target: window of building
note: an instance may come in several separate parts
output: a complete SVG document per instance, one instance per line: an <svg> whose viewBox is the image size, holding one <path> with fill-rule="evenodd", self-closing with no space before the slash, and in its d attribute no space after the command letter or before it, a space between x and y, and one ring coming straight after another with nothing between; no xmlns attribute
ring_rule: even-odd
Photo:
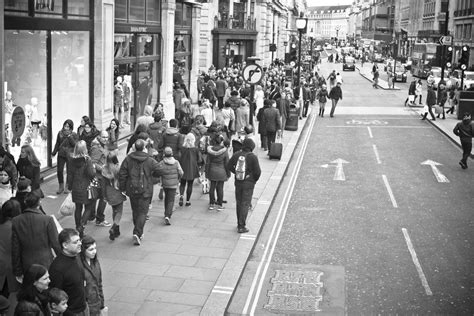
<svg viewBox="0 0 474 316"><path fill-rule="evenodd" d="M156 25L160 23L161 19L161 0L115 0L115 21L125 23L130 23L147 24Z"/></svg>

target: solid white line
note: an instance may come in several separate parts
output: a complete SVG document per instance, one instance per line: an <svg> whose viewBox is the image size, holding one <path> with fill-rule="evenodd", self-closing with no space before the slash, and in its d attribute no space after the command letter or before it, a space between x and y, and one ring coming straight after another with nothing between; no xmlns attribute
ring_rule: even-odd
<svg viewBox="0 0 474 316"><path fill-rule="evenodd" d="M369 137L372 138L373 138L372 130L371 130L370 126L367 126L368 131L369 133Z"/></svg>
<svg viewBox="0 0 474 316"><path fill-rule="evenodd" d="M377 148L375 144L373 144L373 148L376 158L377 163L380 164L381 164L381 163L378 152Z"/></svg>
<svg viewBox="0 0 474 316"><path fill-rule="evenodd" d="M392 204L394 208L398 208L398 206L392 191L387 179L386 175L382 175L383 180L386 187L388 193L390 197Z"/></svg>
<svg viewBox="0 0 474 316"><path fill-rule="evenodd" d="M275 222L268 240L268 243L258 267L251 286L242 314L246 315L251 302L253 298L252 306L249 314L253 316L258 302L258 298L262 289L263 283L275 249L279 235L281 231L288 207L291 195L292 195L301 166L303 159L305 150L308 144L310 136L310 132L314 125L316 116L311 115L312 119L305 138L295 166L295 171L290 179L290 182L287 188ZM256 286L259 276L260 280L257 287ZM260 276L260 272L264 264L264 266ZM255 296L253 294L256 289ZM267 247L270 245L271 243L271 247Z"/></svg>
<svg viewBox="0 0 474 316"><path fill-rule="evenodd" d="M410 253L420 278L422 284L425 290L426 294L430 296L433 295L433 294L429 286L425 275L423 271L420 263L418 259L412 243L408 233L406 229L402 227L402 231Z"/></svg>

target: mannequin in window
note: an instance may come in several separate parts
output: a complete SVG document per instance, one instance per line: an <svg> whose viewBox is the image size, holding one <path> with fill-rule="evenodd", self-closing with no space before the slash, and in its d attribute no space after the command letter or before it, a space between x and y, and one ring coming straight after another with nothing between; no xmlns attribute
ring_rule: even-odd
<svg viewBox="0 0 474 316"><path fill-rule="evenodd" d="M11 117L14 109L16 105L13 100L11 91L7 91L5 95L6 97L4 102L5 104L4 110L5 116L5 122L4 120L6 134L8 138L6 141L7 145L12 140L11 121Z"/></svg>
<svg viewBox="0 0 474 316"><path fill-rule="evenodd" d="M114 88L114 114L115 118L119 121L120 125L120 128L123 128L122 115L124 102L124 95L122 81L123 81L121 76L116 77L116 82Z"/></svg>
<svg viewBox="0 0 474 316"><path fill-rule="evenodd" d="M144 112L145 107L147 103L148 98L150 91L150 89L148 77L144 76L146 77L141 78L140 84L138 88L139 95L138 97L139 105L139 109L138 116L142 116Z"/></svg>
<svg viewBox="0 0 474 316"><path fill-rule="evenodd" d="M38 108L38 98L32 97L29 105L28 103L25 107L26 122L27 121L26 125L29 130L29 134L27 138L27 143L33 143L33 145L37 145L36 140L38 137L39 128L41 124L41 119Z"/></svg>
<svg viewBox="0 0 474 316"><path fill-rule="evenodd" d="M131 124L130 119L130 114L131 108L133 105L131 103L132 87L131 82L131 76L129 75L125 75L124 78L122 85L123 91L123 107L124 111L123 116L123 123L129 125Z"/></svg>

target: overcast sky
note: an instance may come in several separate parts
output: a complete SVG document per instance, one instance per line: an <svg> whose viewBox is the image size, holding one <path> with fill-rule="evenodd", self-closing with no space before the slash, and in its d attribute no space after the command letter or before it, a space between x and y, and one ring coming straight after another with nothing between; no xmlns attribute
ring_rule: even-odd
<svg viewBox="0 0 474 316"><path fill-rule="evenodd" d="M352 3L352 0L307 0L307 4L309 7L316 6L339 5L348 5Z"/></svg>

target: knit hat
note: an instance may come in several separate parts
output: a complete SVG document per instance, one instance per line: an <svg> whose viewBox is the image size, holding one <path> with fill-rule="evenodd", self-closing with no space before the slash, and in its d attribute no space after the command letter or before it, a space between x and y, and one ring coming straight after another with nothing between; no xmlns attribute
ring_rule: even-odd
<svg viewBox="0 0 474 316"><path fill-rule="evenodd" d="M24 191L29 187L31 186L31 180L30 180L22 175L19 179L18 184L17 182L17 187L19 191Z"/></svg>
<svg viewBox="0 0 474 316"><path fill-rule="evenodd" d="M254 150L255 146L255 144L253 140L249 138L245 138L242 144L242 149L250 152Z"/></svg>

